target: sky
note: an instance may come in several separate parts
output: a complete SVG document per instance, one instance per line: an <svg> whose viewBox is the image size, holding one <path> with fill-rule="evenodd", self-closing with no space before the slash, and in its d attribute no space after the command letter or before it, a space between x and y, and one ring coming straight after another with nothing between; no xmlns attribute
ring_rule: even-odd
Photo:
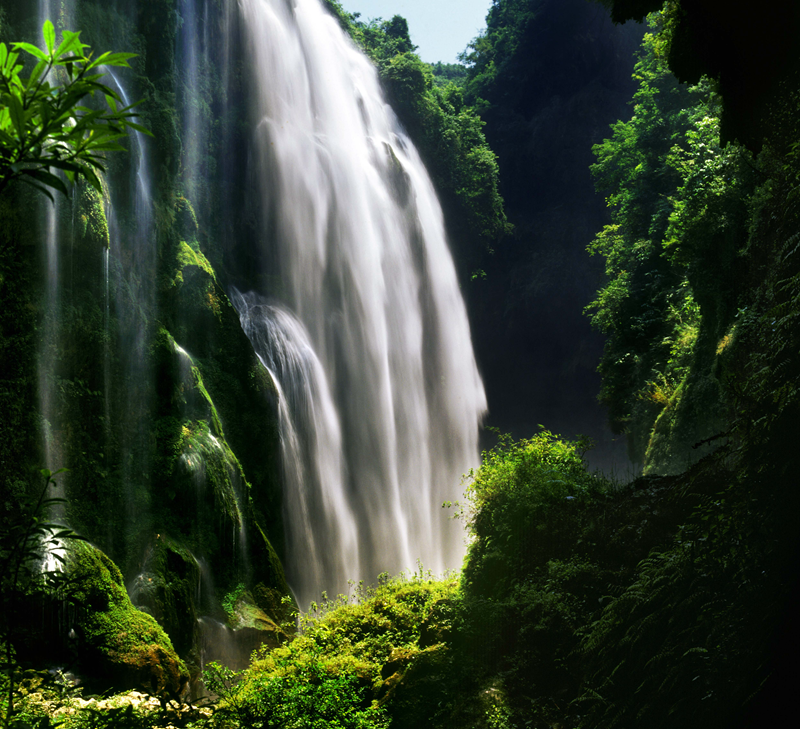
<svg viewBox="0 0 800 729"><path fill-rule="evenodd" d="M423 61L434 63L438 61L453 63L457 61L457 55L466 49L467 44L485 28L485 19L493 0L340 0L344 9L351 13L360 12L363 20L380 17L388 21L396 14L405 17L408 22L412 42L418 46L417 53Z"/></svg>

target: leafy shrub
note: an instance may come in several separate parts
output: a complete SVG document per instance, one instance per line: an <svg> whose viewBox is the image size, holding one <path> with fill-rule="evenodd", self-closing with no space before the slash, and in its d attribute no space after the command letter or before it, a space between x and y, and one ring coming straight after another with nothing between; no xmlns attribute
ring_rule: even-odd
<svg viewBox="0 0 800 729"><path fill-rule="evenodd" d="M470 506L461 513L473 538L465 563L463 579L466 591L486 597L506 596L537 567L543 567L551 560L570 554L571 548L580 537L581 505L601 498L612 485L606 479L588 473L581 456L590 445L588 439L572 442L561 440L546 429L532 438L513 442L510 436L501 436L498 445L483 454L483 466L467 474L471 481L465 493Z"/></svg>
<svg viewBox="0 0 800 729"><path fill-rule="evenodd" d="M389 726L387 695L391 697L398 675L404 675L415 663L424 663L432 649L423 647L439 643L451 634L456 617L452 604L457 597L457 582L452 579L438 582L421 570L409 579L381 577L377 588L358 586L352 598L343 596L312 605L310 613L301 617L302 634L289 644L256 655L250 668L238 674L214 664L204 674L207 688L222 697L213 722L220 727L302 727L380 728Z"/></svg>
<svg viewBox="0 0 800 729"><path fill-rule="evenodd" d="M384 711L376 705L364 700L357 675L341 672L332 672L326 667L320 648L306 651L303 663L294 663L288 654L276 660L276 673L247 672L240 681L223 690L221 707L215 715L215 726L281 729L368 729L382 729L389 725ZM221 684L215 684L208 671L206 681L221 691Z"/></svg>

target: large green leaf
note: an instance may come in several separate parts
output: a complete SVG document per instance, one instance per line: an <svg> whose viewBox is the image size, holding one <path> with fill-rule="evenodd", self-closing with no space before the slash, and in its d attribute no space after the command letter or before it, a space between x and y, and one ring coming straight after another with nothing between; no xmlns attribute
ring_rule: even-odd
<svg viewBox="0 0 800 729"><path fill-rule="evenodd" d="M51 20L45 20L43 27L43 34L48 52L48 53L52 54L54 49L55 41L55 30Z"/></svg>
<svg viewBox="0 0 800 729"><path fill-rule="evenodd" d="M25 175L32 177L43 184L47 185L60 192L66 197L68 197L68 191L62 180L55 175L42 169L37 169L25 169L20 172Z"/></svg>
<svg viewBox="0 0 800 729"><path fill-rule="evenodd" d="M62 35L62 42L53 54L58 58L67 53L74 50L79 53L86 46L80 42L79 37L80 33L74 33L65 29Z"/></svg>
<svg viewBox="0 0 800 729"><path fill-rule="evenodd" d="M8 94L7 101L12 122L20 140L24 139L25 135L25 113L19 97L15 93Z"/></svg>
<svg viewBox="0 0 800 729"><path fill-rule="evenodd" d="M36 85L45 69L47 68L48 64L47 60L44 59L39 61L31 73L26 85L26 89L29 91Z"/></svg>
<svg viewBox="0 0 800 729"><path fill-rule="evenodd" d="M44 61L48 61L48 56L43 51L33 44L22 42L15 42L13 46L15 50L24 50L39 59Z"/></svg>

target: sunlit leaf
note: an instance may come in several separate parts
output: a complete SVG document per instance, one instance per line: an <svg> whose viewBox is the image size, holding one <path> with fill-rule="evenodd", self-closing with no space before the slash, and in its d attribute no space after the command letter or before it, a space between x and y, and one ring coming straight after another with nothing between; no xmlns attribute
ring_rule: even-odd
<svg viewBox="0 0 800 729"><path fill-rule="evenodd" d="M79 38L80 33L74 33L65 29L62 38L62 42L56 50L54 55L57 57L61 57L62 55L75 49L80 50L84 45L80 43Z"/></svg>
<svg viewBox="0 0 800 729"><path fill-rule="evenodd" d="M24 50L39 59L47 62L48 58L47 54L33 44L22 42L15 42L13 46L15 50Z"/></svg>
<svg viewBox="0 0 800 729"><path fill-rule="evenodd" d="M98 61L102 60L102 65L110 65L128 67L127 60L136 57L137 54L131 53L106 53L98 59Z"/></svg>
<svg viewBox="0 0 800 729"><path fill-rule="evenodd" d="M47 49L50 54L53 53L55 42L55 30L52 22L49 19L44 22L43 29L43 34Z"/></svg>

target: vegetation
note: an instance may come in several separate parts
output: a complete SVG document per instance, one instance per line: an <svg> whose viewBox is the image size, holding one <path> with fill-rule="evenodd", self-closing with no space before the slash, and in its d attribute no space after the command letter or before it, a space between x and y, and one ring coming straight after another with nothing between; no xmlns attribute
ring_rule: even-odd
<svg viewBox="0 0 800 729"><path fill-rule="evenodd" d="M96 60L76 35L65 31L66 14L60 5L53 30L73 45L36 51L57 57L49 80L39 68L41 87L63 106L72 73L73 118L63 118L65 136L83 128L92 138L65 137L59 154L82 149L92 155L71 160L87 168L62 181L70 199L50 203L29 186L10 183L0 196L0 297L0 397L4 414L0 427L0 534L14 527L39 483L31 467L52 457L70 468L60 483L67 498L64 520L103 549L104 556L78 555L73 570L96 573L97 582L85 586L83 608L42 595L19 596L19 674L53 664L76 666L76 644L92 690L131 687L178 695L189 676L199 674L197 615L227 619L219 600L237 583L246 582L248 604L237 609L267 625L284 617L280 600L288 594L281 562L270 541L281 542L275 423L265 418L275 387L249 345L223 287L221 247L213 213L225 190L216 183L217 198L203 197L214 184L214 158L227 135L222 133L191 170L183 154L175 88L186 79L174 75L172 50L162 67L155 62L163 48L173 48L178 31L173 2L156 0L141 19L133 6L123 11L90 0L71 4L69 21L81 26L93 49L119 45L137 50L137 59L106 54ZM0 13L0 38L11 48L13 40L34 38L35 6L3 3ZM192 103L210 88L221 99L219 66L205 65L197 85L180 102ZM144 98L141 123L157 132L152 139L142 134L119 97ZM98 73L109 65L119 66L106 100ZM199 556L216 579L201 588ZM28 117L34 136L42 132L36 104ZM128 601L117 564L124 574L137 604ZM154 188L141 173L142 165L153 165ZM95 102L75 96L80 89L97 92ZM112 139L113 126L138 133ZM23 68L15 68L23 88L30 79ZM17 49L39 61L25 43ZM108 133L94 130L108 122Z"/></svg>
<svg viewBox="0 0 800 729"><path fill-rule="evenodd" d="M105 172L104 157L106 152L124 150L118 142L129 128L149 134L147 130L133 121L132 105L118 107L122 102L117 92L100 82L102 66L128 66L127 60L136 54L105 52L93 60L88 46L80 41L79 34L64 30L60 44L55 47L55 28L48 19L42 29L46 51L26 42L15 42L10 53L5 43L0 43L0 194L14 180L25 182L52 198L49 187L68 196L68 190L60 177L50 172L51 168L62 170L70 182L81 175L102 195L102 187L96 172ZM83 105L85 98L100 94L108 105L108 110L93 110ZM26 79L19 76L25 65L19 61L21 51L33 57L37 62Z"/></svg>
<svg viewBox="0 0 800 729"><path fill-rule="evenodd" d="M325 600L301 620L301 635L279 648L257 654L250 668L238 674L215 664L206 671L206 684L222 698L208 724L213 727L469 727L640 726L725 727L736 718L767 673L768 639L785 597L785 557L775 551L776 512L750 492L751 486L720 455L707 458L682 477L643 477L624 487L587 471L581 459L587 442L566 442L545 431L520 443L503 436L471 478L460 514L473 535L461 578L433 579L421 569L410 577L380 578L377 588L357 588L354 599Z"/></svg>
<svg viewBox="0 0 800 729"><path fill-rule="evenodd" d="M431 65L431 70L433 74L435 84L442 87L447 86L450 82L462 87L466 80L467 74L467 69L463 64L457 63L455 64L438 62Z"/></svg>
<svg viewBox="0 0 800 729"><path fill-rule="evenodd" d="M719 98L708 79L690 88L679 84L664 63L664 18L656 16L634 73L640 84L633 100L633 119L613 125L613 137L594 147L598 162L591 168L612 212L612 222L599 233L589 251L604 256L608 283L589 307L594 325L609 336L599 370L604 375L601 399L607 406L616 432L628 432L631 458L649 468L679 472L692 456L691 445L723 430L718 379L709 379L711 362L727 346L724 339L736 313L737 292L741 291L739 251L744 247L747 233L747 203L755 184L751 155L735 143L722 148L719 141ZM700 397L689 417L678 415L692 396ZM668 450L656 435L662 435L670 419L671 440Z"/></svg>
<svg viewBox="0 0 800 729"><path fill-rule="evenodd" d="M48 552L63 560L57 551L63 540L75 537L74 533L60 525L47 521L46 513L64 500L47 494L55 483L52 472L43 470L44 485L35 503L29 506L28 513L23 512L16 522L12 521L7 529L0 533L0 648L2 652L2 672L4 683L2 697L4 729L10 725L14 712L16 658L14 645L18 639L16 617L19 593L28 591L33 587L45 586L56 590L62 575L55 569L42 569L38 575L31 572L32 565L39 568Z"/></svg>
<svg viewBox="0 0 800 729"><path fill-rule="evenodd" d="M468 73L463 90L466 103L478 109L488 143L498 157L500 190L515 235L485 262L486 279L464 290L471 313L472 338L491 405L487 423L520 437L531 435L539 422L568 437L587 432L599 442L591 457L595 464L608 466L621 455L604 428L605 414L595 400L599 382L594 372L604 344L581 311L602 283L602 265L585 253L586 244L608 220L602 198L595 194L590 173L592 145L602 140L608 124L624 116L635 85L630 79L633 53L641 41L641 28L612 26L601 7L586 0L497 0L488 11L485 31L469 45L462 58Z"/></svg>

